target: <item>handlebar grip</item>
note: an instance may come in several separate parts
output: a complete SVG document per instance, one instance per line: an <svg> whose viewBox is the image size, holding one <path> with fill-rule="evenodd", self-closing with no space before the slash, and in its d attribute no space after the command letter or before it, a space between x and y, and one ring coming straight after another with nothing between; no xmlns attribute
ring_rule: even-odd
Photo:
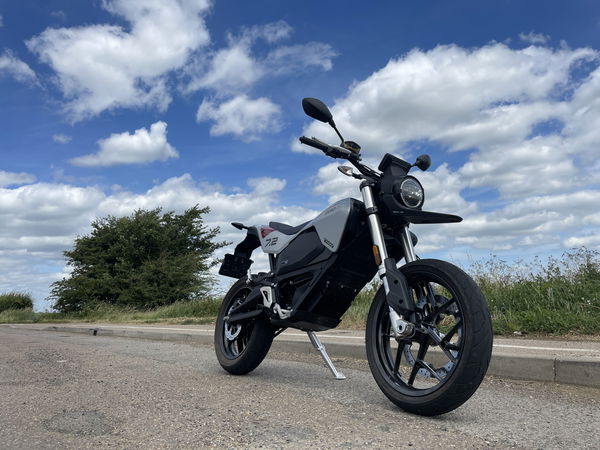
<svg viewBox="0 0 600 450"><path fill-rule="evenodd" d="M304 144L321 150L327 153L329 151L329 147L328 145L314 139L309 138L305 136L303 136L299 138L300 142Z"/></svg>

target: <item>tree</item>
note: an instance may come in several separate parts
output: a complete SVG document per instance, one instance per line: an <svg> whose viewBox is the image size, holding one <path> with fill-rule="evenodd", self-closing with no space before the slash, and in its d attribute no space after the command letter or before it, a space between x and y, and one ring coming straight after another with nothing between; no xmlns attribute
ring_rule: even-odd
<svg viewBox="0 0 600 450"><path fill-rule="evenodd" d="M208 291L213 280L207 270L217 262L212 260L213 252L228 243L212 241L219 232L218 228L207 229L203 224L202 215L209 212L209 208L192 207L180 215L169 212L161 215L162 208L151 210L137 210L131 216L118 218L113 216L98 219L93 222L91 235L76 237L73 250L63 252L72 270L71 276L53 283L50 298L54 300L54 308L61 312L74 312L96 303L131 306L137 308L150 308L199 297Z"/></svg>

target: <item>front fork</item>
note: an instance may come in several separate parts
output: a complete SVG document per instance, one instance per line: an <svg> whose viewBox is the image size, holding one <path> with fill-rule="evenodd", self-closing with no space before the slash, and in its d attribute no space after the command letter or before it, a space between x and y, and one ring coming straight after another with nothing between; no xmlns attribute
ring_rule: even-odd
<svg viewBox="0 0 600 450"><path fill-rule="evenodd" d="M390 320L393 332L396 338L402 338L410 336L414 333L414 325L405 319L405 314L412 315L415 310L415 305L409 290L406 278L396 266L396 261L388 254L376 204L374 200L373 189L370 183L363 182L360 188L366 210L374 247L373 251L378 267L378 274L383 284L389 309ZM414 261L416 257L409 230L407 225L402 225L400 231L401 245L405 259L407 263Z"/></svg>

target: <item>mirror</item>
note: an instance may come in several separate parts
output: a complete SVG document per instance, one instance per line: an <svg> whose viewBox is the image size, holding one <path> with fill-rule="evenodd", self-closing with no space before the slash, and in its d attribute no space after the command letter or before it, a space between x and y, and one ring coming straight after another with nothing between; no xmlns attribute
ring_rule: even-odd
<svg viewBox="0 0 600 450"><path fill-rule="evenodd" d="M333 118L331 113L328 108L324 103L317 99L313 98L304 98L302 101L302 106L305 113L309 116L319 121L332 124Z"/></svg>
<svg viewBox="0 0 600 450"><path fill-rule="evenodd" d="M342 173L347 176L353 177L354 175L353 169L351 167L347 166L338 166L337 169Z"/></svg>
<svg viewBox="0 0 600 450"><path fill-rule="evenodd" d="M416 166L423 171L425 171L430 167L431 163L431 159L429 155L425 154L418 156L414 166Z"/></svg>

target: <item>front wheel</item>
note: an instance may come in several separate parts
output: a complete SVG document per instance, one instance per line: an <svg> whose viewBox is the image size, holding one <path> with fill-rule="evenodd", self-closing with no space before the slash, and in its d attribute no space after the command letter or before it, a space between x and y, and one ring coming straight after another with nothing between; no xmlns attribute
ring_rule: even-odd
<svg viewBox="0 0 600 450"><path fill-rule="evenodd" d="M425 258L408 264L400 269L407 279L410 291L416 306L415 331L411 337L396 339L392 332L388 306L384 290L379 289L369 311L366 333L367 356L372 374L383 393L395 404L406 411L427 416L439 415L454 410L470 398L482 381L487 370L491 356L493 335L490 315L484 297L476 283L462 270L447 262Z"/></svg>
<svg viewBox="0 0 600 450"><path fill-rule="evenodd" d="M255 369L263 360L267 354L274 338L274 330L266 317L258 317L250 321L236 324L230 324L223 320L234 308L242 303L251 291L251 287L246 282L245 277L236 282L228 292L222 302L216 322L214 339L216 356L221 366L231 374L240 375L248 373Z"/></svg>

